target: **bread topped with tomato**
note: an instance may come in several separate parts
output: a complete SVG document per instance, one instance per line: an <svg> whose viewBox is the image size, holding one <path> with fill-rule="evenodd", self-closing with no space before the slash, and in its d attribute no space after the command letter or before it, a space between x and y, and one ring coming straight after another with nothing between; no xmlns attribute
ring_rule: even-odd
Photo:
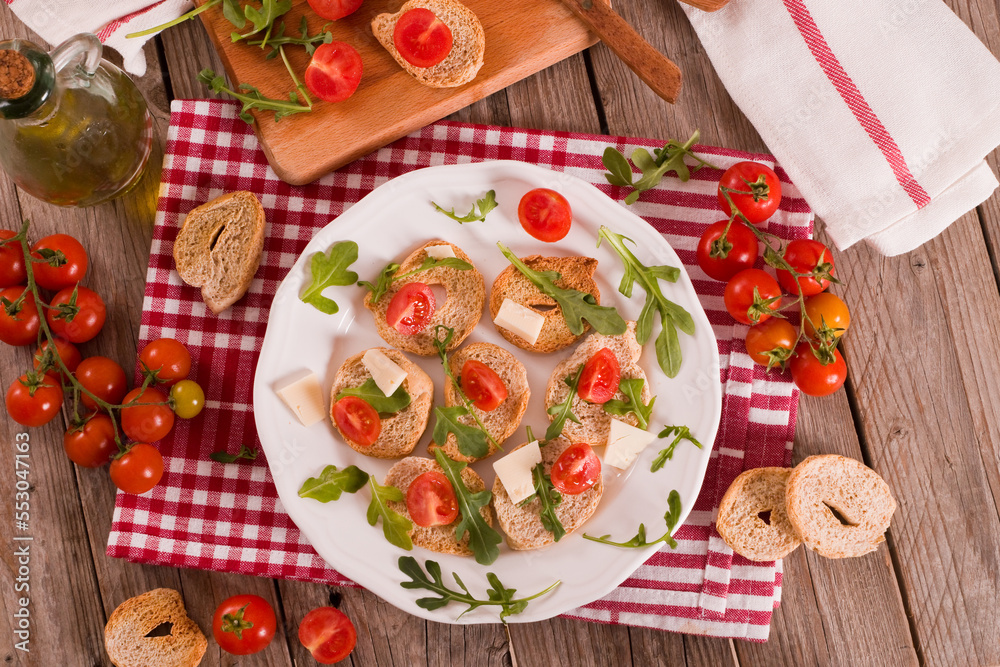
<svg viewBox="0 0 1000 667"><path fill-rule="evenodd" d="M394 275L401 278L393 280L377 301L372 299L373 291L365 294L364 305L372 313L379 335L392 346L411 353L426 356L437 354L434 342L436 325L440 325L454 329L454 334L447 347L449 351L458 347L473 330L480 320L485 302L485 284L481 273L476 269L468 255L456 245L435 239L419 247L403 260ZM471 268L464 269L443 265L417 271L429 258L428 249L448 247L456 260L464 260ZM431 288L435 285L443 286L447 295L443 303L438 303Z"/></svg>
<svg viewBox="0 0 1000 667"><path fill-rule="evenodd" d="M426 428L432 408L434 388L431 378L399 350L386 348L374 348L349 357L337 371L331 392L331 421L346 443L360 453L383 459L403 457L412 452ZM380 353L406 374L399 387L410 397L406 406L394 412L380 412L372 405L388 398L374 382L371 358L365 355L374 351Z"/></svg>

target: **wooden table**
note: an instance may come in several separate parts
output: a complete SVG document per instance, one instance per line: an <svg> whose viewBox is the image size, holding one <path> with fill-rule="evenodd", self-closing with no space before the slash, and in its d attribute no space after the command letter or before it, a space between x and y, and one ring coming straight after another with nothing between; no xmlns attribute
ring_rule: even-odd
<svg viewBox="0 0 1000 667"><path fill-rule="evenodd" d="M284 630L263 654L245 660L229 656L211 641L203 665L315 665L296 639L297 622L313 607L333 603L346 612L358 627L358 645L350 659L356 665L511 665L515 654L520 665L814 665L921 664L949 666L1000 665L1000 373L1000 196L995 195L929 243L905 256L887 259L862 246L834 255L854 322L843 348L850 372L845 390L823 399L801 399L794 460L818 453L839 453L862 460L886 478L900 502L884 547L863 558L834 561L800 549L785 560L784 597L765 645L558 619L510 628L510 638L499 625L461 627L429 623L400 611L363 590L132 564L104 556L115 491L105 471L76 468L62 453L62 423L31 430L31 654L13 649L16 563L13 520L0 522L4 566L0 575L4 659L9 665L106 665L102 629L110 612L126 598L162 585L180 590L194 619L207 631L215 605L229 595L250 591L272 601ZM759 152L767 149L723 88L679 7L670 0L615 0L618 11L685 71L685 87L675 107L657 99L601 44L455 114L458 120L522 127L682 139L699 127L704 142ZM157 139L148 174L132 194L113 203L85 210L65 210L37 202L0 177L0 227L15 228L24 217L33 220L35 238L58 231L75 234L92 253L94 269L88 281L109 303L108 323L99 339L82 347L86 355L105 354L132 368L170 99L206 96L194 75L205 65L222 70L199 23L174 28L147 46L148 73L139 82L155 115ZM1000 54L1000 6L994 0L947 0L995 54ZM15 435L25 430L4 418L0 430L8 471L0 476L5 517L13 517ZM4 348L0 363L0 387L6 388L30 361L31 350ZM34 38L0 2L0 35ZM988 158L996 171L998 153Z"/></svg>

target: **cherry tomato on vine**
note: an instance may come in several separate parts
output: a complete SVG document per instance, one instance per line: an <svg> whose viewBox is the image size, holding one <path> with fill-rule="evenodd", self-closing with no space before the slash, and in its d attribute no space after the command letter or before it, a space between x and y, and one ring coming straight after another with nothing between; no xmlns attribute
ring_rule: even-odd
<svg viewBox="0 0 1000 667"><path fill-rule="evenodd" d="M191 419L197 416L204 407L205 395L200 385L192 380L181 380L171 387L170 396L173 402L174 415L183 419Z"/></svg>
<svg viewBox="0 0 1000 667"><path fill-rule="evenodd" d="M45 289L56 291L75 285L83 280L89 265L88 256L82 244L74 237L64 234L54 234L41 239L30 248L33 259L33 271L36 284Z"/></svg>
<svg viewBox="0 0 1000 667"><path fill-rule="evenodd" d="M214 612L212 623L213 636L223 650L234 655L250 655L260 652L270 644L275 634L277 622L273 607L263 598L257 595L244 594L230 597L221 603Z"/></svg>
<svg viewBox="0 0 1000 667"><path fill-rule="evenodd" d="M619 361L612 350L606 347L601 349L589 358L585 364L579 380L577 393L580 398L591 403L602 404L610 400L618 390L621 378L620 365Z"/></svg>
<svg viewBox="0 0 1000 667"><path fill-rule="evenodd" d="M27 281L27 276L22 248L19 243L15 242L0 246L0 288L4 288L19 285L25 285ZM0 228L0 242L16 236L16 232Z"/></svg>
<svg viewBox="0 0 1000 667"><path fill-rule="evenodd" d="M475 359L468 359L463 365L460 374L460 382L461 390L477 408L486 411L493 411L506 399L508 394L506 386L498 374L485 364Z"/></svg>
<svg viewBox="0 0 1000 667"><path fill-rule="evenodd" d="M724 293L724 302L728 312L738 321L745 324L754 324L765 321L771 317L771 313L780 307L781 290L776 280L762 269L747 269L738 273L727 283Z"/></svg>
<svg viewBox="0 0 1000 667"><path fill-rule="evenodd" d="M354 625L346 615L334 607L320 607L309 612L303 619L299 626L298 635L300 641L310 652L315 660L322 664L333 664L348 656L356 645L357 635Z"/></svg>
<svg viewBox="0 0 1000 667"><path fill-rule="evenodd" d="M348 440L360 446L367 447L375 443L381 432L381 422L377 412L371 405L359 397L355 396L346 396L335 403L332 410L332 415L337 426Z"/></svg>
<svg viewBox="0 0 1000 667"><path fill-rule="evenodd" d="M720 238L728 223L728 219L711 224L702 236L697 248L697 260L700 267L709 277L721 281L727 281L740 271L752 267L758 258L758 240L751 230L739 220L734 220L726 236L728 242L731 246L726 257L713 257L711 254L713 242Z"/></svg>
<svg viewBox="0 0 1000 667"><path fill-rule="evenodd" d="M737 163L726 170L720 180L718 194L718 200L722 211L728 215L732 214L732 209L723 192L723 187L739 191L728 193L733 203L749 222L757 224L766 220L779 208L781 197L781 185L776 173L767 166L754 162L747 161Z"/></svg>
<svg viewBox="0 0 1000 667"><path fill-rule="evenodd" d="M353 46L344 42L335 41L327 44L321 44L315 51L305 72L304 79L308 89L320 98L328 102L341 102L352 96L358 87L362 78L363 66L361 56Z"/></svg>
<svg viewBox="0 0 1000 667"><path fill-rule="evenodd" d="M70 460L82 467L92 468L101 466L110 461L117 449L114 426L109 416L105 414L93 414L83 424L69 429L64 434L63 442L65 451Z"/></svg>
<svg viewBox="0 0 1000 667"><path fill-rule="evenodd" d="M48 323L54 334L62 336L74 343L82 343L93 339L100 331L105 323L106 311L104 302L97 293L83 286L71 286L61 290L54 296L46 313ZM72 312L74 290L76 293L75 312Z"/></svg>
<svg viewBox="0 0 1000 667"><path fill-rule="evenodd" d="M112 481L119 490L137 495L145 493L157 485L162 477L163 471L163 457L157 449L149 444L144 443L132 444L126 454L113 460L109 470Z"/></svg>
<svg viewBox="0 0 1000 667"><path fill-rule="evenodd" d="M798 332L787 320L778 318L772 318L751 327L748 331L745 342L748 354L755 363L765 366L769 369L789 359L795 347L798 336Z"/></svg>
<svg viewBox="0 0 1000 667"><path fill-rule="evenodd" d="M403 335L413 335L424 330L432 317L436 308L436 303L434 295L430 287L424 283L414 282L405 285L394 295L387 308L386 317L388 325Z"/></svg>
<svg viewBox="0 0 1000 667"><path fill-rule="evenodd" d="M846 380L847 372L846 364L839 350L833 350L835 359L832 363L825 365L817 358L808 342L802 342L797 347L789 365L793 381L798 388L804 393L811 396L825 396L831 394L842 386Z"/></svg>
<svg viewBox="0 0 1000 667"><path fill-rule="evenodd" d="M798 295L800 286L802 293L806 296L812 296L824 291L829 285L831 281L822 275L834 275L834 261L830 250L821 242L810 239L798 239L790 242L785 249L784 258L795 272L806 274L817 272L819 275L795 278L789 271L782 269L776 271L778 280L782 287L791 294Z"/></svg>
<svg viewBox="0 0 1000 667"><path fill-rule="evenodd" d="M550 473L552 484L559 491L568 495L574 495L582 493L593 486L601 478L601 461L588 443L574 443L562 452L553 464Z"/></svg>
<svg viewBox="0 0 1000 667"><path fill-rule="evenodd" d="M413 522L420 526L425 527L450 524L457 518L459 511L457 499L452 484L442 472L435 470L429 470L416 477L410 484L406 493L406 499L407 509Z"/></svg>
<svg viewBox="0 0 1000 667"><path fill-rule="evenodd" d="M563 238L568 234L572 220L572 211L569 203L561 194L553 190L544 188L538 188L527 192L521 199L518 206L518 218L523 228L533 237L544 242L554 242Z"/></svg>
<svg viewBox="0 0 1000 667"><path fill-rule="evenodd" d="M191 367L191 355L184 345L172 338L162 338L149 342L138 355L144 373L148 372L153 375L156 383L170 385L187 377Z"/></svg>
<svg viewBox="0 0 1000 667"><path fill-rule="evenodd" d="M27 289L21 285L0 290L0 341L15 346L28 345L37 342L40 325L40 317L35 299L31 293L27 292L24 299L17 306L13 306ZM10 306L3 306L2 299L10 302ZM13 308L15 312L8 314L8 308Z"/></svg>
<svg viewBox="0 0 1000 667"><path fill-rule="evenodd" d="M82 386L102 400L113 405L121 404L124 397L128 390L128 384L126 374L120 365L113 360L102 356L94 356L83 359L76 369L75 376ZM99 409L98 405L86 392L80 392L81 401L90 411Z"/></svg>
<svg viewBox="0 0 1000 667"><path fill-rule="evenodd" d="M444 60L452 50L453 38L450 28L429 9L418 7L407 11L400 16L395 25L393 32L393 42L396 49L403 58L414 67L427 68L438 64Z"/></svg>
<svg viewBox="0 0 1000 667"><path fill-rule="evenodd" d="M5 396L6 408L11 418L19 424L30 427L36 427L48 423L59 413L64 397L60 382L54 374L37 375L33 373L22 375L9 386Z"/></svg>
<svg viewBox="0 0 1000 667"><path fill-rule="evenodd" d="M851 319L849 310L846 304L837 296L828 292L824 292L805 299L805 313L808 317L804 324L805 333L812 338L818 338L814 325L822 330L824 325L831 330L829 338L831 342L845 333L850 324Z"/></svg>
<svg viewBox="0 0 1000 667"><path fill-rule="evenodd" d="M363 0L307 0L310 7L315 13L321 17L331 21L338 20L356 11L362 4Z"/></svg>
<svg viewBox="0 0 1000 667"><path fill-rule="evenodd" d="M65 376L55 356L59 357L70 373L75 372L82 360L82 356L79 350L71 343L61 337L55 337L54 342L54 353L48 357L48 364L45 372L51 371L61 377ZM41 362L47 358L46 351L50 349L49 341L47 340L40 345L33 358L34 369L38 369Z"/></svg>
<svg viewBox="0 0 1000 667"><path fill-rule="evenodd" d="M159 440L166 436L172 428L174 423L174 413L166 403L168 398L157 389L148 386L144 391L141 387L132 390L123 399L123 404L128 404L135 398L136 405L121 408L120 412L121 426L125 434L132 440L142 442L151 442Z"/></svg>

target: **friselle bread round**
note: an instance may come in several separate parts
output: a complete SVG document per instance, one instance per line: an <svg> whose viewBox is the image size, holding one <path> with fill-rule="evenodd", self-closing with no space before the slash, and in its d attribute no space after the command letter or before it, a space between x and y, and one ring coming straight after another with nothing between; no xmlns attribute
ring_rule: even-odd
<svg viewBox="0 0 1000 667"><path fill-rule="evenodd" d="M107 621L104 635L106 651L115 667L194 667L200 663L207 648L207 640L198 625L188 616L180 593L174 589L161 588L152 590L124 601L116 608ZM146 637L150 632L165 622L171 624L170 634L164 636Z"/></svg>
<svg viewBox="0 0 1000 667"><path fill-rule="evenodd" d="M896 503L887 484L879 475L859 461L839 455L818 455L807 458L795 467L788 478L786 488L786 502L788 517L795 531L807 546L821 555L831 558L855 557L873 551L885 540L884 536L896 507Z"/></svg>
<svg viewBox="0 0 1000 667"><path fill-rule="evenodd" d="M785 503L785 486L792 469L775 467L764 467L744 471L734 480L721 500L715 525L723 540L737 553L753 561L772 561L782 558L799 546L801 542L788 518ZM759 515L765 514L766 520Z"/></svg>

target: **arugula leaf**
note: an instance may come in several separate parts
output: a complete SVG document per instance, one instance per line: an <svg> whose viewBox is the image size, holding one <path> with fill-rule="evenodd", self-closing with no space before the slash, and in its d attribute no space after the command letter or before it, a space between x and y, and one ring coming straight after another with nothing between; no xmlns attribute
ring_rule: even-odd
<svg viewBox="0 0 1000 667"><path fill-rule="evenodd" d="M392 282L395 273L401 266L396 263L391 263L386 265L380 273L375 284L368 281L358 281L358 286L367 288L372 294L371 299L372 303L379 301L388 289Z"/></svg>
<svg viewBox="0 0 1000 667"><path fill-rule="evenodd" d="M436 210L453 219L461 224L464 223L478 221L485 221L486 215L498 206L495 197L495 190L489 190L482 199L478 199L470 212L464 216L458 216L453 207L451 211L446 210L433 201L431 202ZM477 207L479 211L477 214Z"/></svg>
<svg viewBox="0 0 1000 667"><path fill-rule="evenodd" d="M469 464L452 460L438 447L434 452L435 458L454 488L462 519L456 524L455 539L459 542L467 532L469 536L469 546L474 553L477 564L488 565L494 562L500 554L498 546L502 540L500 534L486 522L479 510L483 507L488 506L492 497L491 491L487 489L477 492L470 492L462 479L461 471Z"/></svg>
<svg viewBox="0 0 1000 667"><path fill-rule="evenodd" d="M250 125L255 121L249 110L256 109L273 111L275 122L291 114L313 111L311 106L300 104L293 90L290 94L289 100L269 98L262 95L256 87L246 83L238 85L238 90L243 92L237 92L227 87L225 77L217 76L213 70L206 68L199 73L197 79L208 86L216 93L224 93L242 102L243 106L239 114L240 118Z"/></svg>
<svg viewBox="0 0 1000 667"><path fill-rule="evenodd" d="M561 523L555 511L563 499L561 495L552 484L550 475L545 473L544 464L539 463L532 470L535 491L518 505L522 507L536 499L540 501L539 516L544 529L553 534L554 539L557 543L566 533L565 529Z"/></svg>
<svg viewBox="0 0 1000 667"><path fill-rule="evenodd" d="M205 11L217 5L224 0L208 0L206 3L170 21L142 31L131 33L125 35L126 39L141 37L155 34L191 19ZM237 0L225 0L223 11L225 17L235 26L242 15L242 10L237 3ZM237 25L237 27L242 28L243 24ZM235 13L233 8L235 5ZM245 18L243 22L245 25Z"/></svg>
<svg viewBox="0 0 1000 667"><path fill-rule="evenodd" d="M336 314L340 308L333 300L323 296L321 291L331 286L343 286L355 283L358 279L357 273L347 269L358 259L358 245L353 241L342 241L332 245L327 254L320 252L313 254L310 263L312 281L300 296L301 301L312 305L322 312L329 314Z"/></svg>
<svg viewBox="0 0 1000 667"><path fill-rule="evenodd" d="M275 20L287 13L292 7L292 0L261 0L262 4L260 9L248 4L243 7L244 16L253 24L251 31L244 33L232 32L231 37L233 43L264 32L263 41L265 45L272 31Z"/></svg>
<svg viewBox="0 0 1000 667"><path fill-rule="evenodd" d="M389 508L388 501L404 502L404 493L393 486L383 486L377 483L373 477L369 476L367 480L372 492L372 497L367 513L367 521L371 526L375 526L381 516L384 536L391 544L408 551L414 547L409 532L414 528L412 522L404 516Z"/></svg>
<svg viewBox="0 0 1000 667"><path fill-rule="evenodd" d="M333 465L329 465L324 468L319 477L310 477L302 485L298 493L299 497L314 499L324 503L338 500L344 491L353 494L366 485L370 475L353 465L341 470Z"/></svg>
<svg viewBox="0 0 1000 667"><path fill-rule="evenodd" d="M223 0L223 15L232 25L238 29L243 29L246 24L246 18L244 10L237 0Z"/></svg>
<svg viewBox="0 0 1000 667"><path fill-rule="evenodd" d="M305 14L300 24L300 37L285 36L285 25L282 21L267 41L262 39L248 42L249 45L264 47L271 46L272 50L266 55L264 59L274 59L278 54L277 47L285 45L302 45L310 56L314 53L318 45L332 43L333 35L327 28L330 24L325 24L316 35L309 35L308 24Z"/></svg>
<svg viewBox="0 0 1000 667"><path fill-rule="evenodd" d="M244 444L241 444L239 453L231 454L223 450L213 452L208 456L213 460L222 463L233 463L243 459L251 461L255 460L260 451L249 447ZM45 352L48 353L48 347Z"/></svg>
<svg viewBox="0 0 1000 667"><path fill-rule="evenodd" d="M676 328L690 335L694 335L695 327L694 320L686 309L670 301L663 296L658 280L676 281L681 273L678 268L664 265L648 267L641 263L625 245L624 240L634 241L603 226L599 230L598 246L606 239L623 261L625 271L618 291L627 298L631 298L634 285L637 281L646 293L646 300L636 324L636 338L640 344L644 344L652 334L653 310L659 311L661 322L661 331L655 342L656 355L660 367L668 377L676 377L680 369L682 354Z"/></svg>
<svg viewBox="0 0 1000 667"><path fill-rule="evenodd" d="M344 388L336 397L337 402L346 396L357 396L369 404L380 414L394 414L408 407L412 400L410 395L401 384L391 396L386 396L378 386L371 376L361 386L352 388Z"/></svg>
<svg viewBox="0 0 1000 667"><path fill-rule="evenodd" d="M562 433L567 418L578 424L581 423L579 419L572 411L573 398L577 395L577 387L585 364L580 364L574 375L564 378L564 382L570 387L569 391L563 402L548 408L548 414L556 416L546 429L545 438L546 442L553 440Z"/></svg>
<svg viewBox="0 0 1000 667"><path fill-rule="evenodd" d="M373 304L382 298L393 282L405 278L410 277L418 273L439 267L448 267L460 270L468 270L473 268L469 262L455 257L443 258L439 259L427 256L417 268L402 274L396 275L401 265L394 263L390 263L380 272L375 284L368 281L359 281L358 285L366 288L372 293L371 300Z"/></svg>
<svg viewBox="0 0 1000 667"><path fill-rule="evenodd" d="M624 548L644 548L662 542L668 544L672 549L676 549L677 543L672 536L674 530L680 517L681 511L681 504L679 494L676 490L672 490L668 497L668 509L664 516L667 532L661 537L652 541L647 541L644 523L640 523L637 534L626 542L615 542L610 540L610 535L605 535L601 537L594 537L587 534L583 535L584 539Z"/></svg>
<svg viewBox="0 0 1000 667"><path fill-rule="evenodd" d="M639 423L639 428L646 431L656 397L652 397L648 405L642 402L641 394L644 383L643 378L622 378L619 385L619 390L626 396L625 400L614 399L607 401L604 405L604 409L609 415L624 416L630 413L635 415Z"/></svg>
<svg viewBox="0 0 1000 667"><path fill-rule="evenodd" d="M584 318L598 332L605 335L620 335L626 331L626 323L614 308L607 306L600 306L593 295L576 290L559 287L554 282L561 279L561 274L554 271L536 271L531 269L518 258L506 247L498 241L497 245L506 258L538 289L555 300L560 308L568 328L573 335L581 335L584 330Z"/></svg>
<svg viewBox="0 0 1000 667"><path fill-rule="evenodd" d="M668 172L674 171L681 182L688 181L692 171L683 160L688 155L699 163L692 170L696 172L705 166L717 169L715 166L693 153L690 149L699 140L700 133L697 129L684 144L672 139L661 149L655 149L652 156L645 148L638 148L631 154L632 161L643 176L633 183L633 172L625 156L613 147L605 148L602 161L609 173L604 174L606 179L611 185L634 188L624 199L629 206L637 201L642 192L657 187Z"/></svg>
<svg viewBox="0 0 1000 667"><path fill-rule="evenodd" d="M658 435L659 438L665 438L675 434L676 436L672 442L664 449L660 451L658 455L651 464L651 472L656 472L664 466L667 460L671 460L676 447L683 439L691 442L701 450L702 445L691 433L689 427L685 426L666 426Z"/></svg>

